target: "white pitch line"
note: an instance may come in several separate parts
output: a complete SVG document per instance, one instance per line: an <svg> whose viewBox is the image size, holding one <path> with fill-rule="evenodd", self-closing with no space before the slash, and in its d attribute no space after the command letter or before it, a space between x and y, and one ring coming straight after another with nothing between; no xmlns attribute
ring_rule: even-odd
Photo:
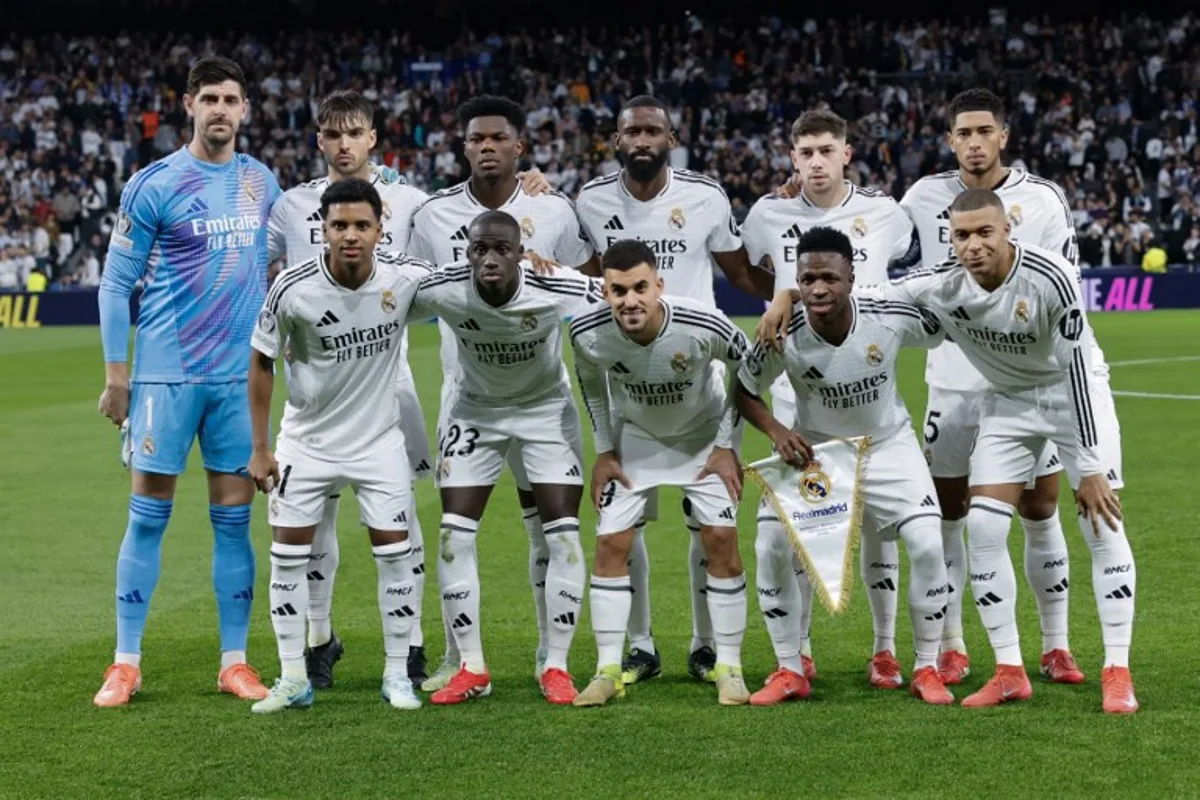
<svg viewBox="0 0 1200 800"><path fill-rule="evenodd" d="M1200 361L1200 356L1183 356L1179 357L1170 357L1139 359L1109 362L1108 366L1112 367L1142 365L1183 362Z"/></svg>
<svg viewBox="0 0 1200 800"><path fill-rule="evenodd" d="M1157 399L1186 400L1200 401L1200 395L1173 394L1159 393L1151 393L1127 391L1114 391L1112 392L1113 396Z"/></svg>

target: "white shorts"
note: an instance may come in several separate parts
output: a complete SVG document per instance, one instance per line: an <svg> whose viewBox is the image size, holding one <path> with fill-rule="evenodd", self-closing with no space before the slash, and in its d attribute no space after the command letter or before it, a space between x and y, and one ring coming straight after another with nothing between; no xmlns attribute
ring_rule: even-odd
<svg viewBox="0 0 1200 800"><path fill-rule="evenodd" d="M582 435L580 422L574 398L565 390L530 405L483 406L462 397L456 398L446 410L438 431L439 459L436 482L439 487L495 486L506 463L520 465L520 472L513 471L528 483L521 487L528 489L530 484L556 484L583 485Z"/></svg>
<svg viewBox="0 0 1200 800"><path fill-rule="evenodd" d="M970 462L970 485L975 486L1023 483L1048 441L1056 445L1072 489L1077 489L1080 481L1073 423L1071 417L1069 391L1065 383L1012 394L986 392L982 399L978 434ZM1114 490L1122 487L1120 431L1107 381L1093 377L1092 409L1097 431L1099 453L1103 471Z"/></svg>
<svg viewBox="0 0 1200 800"><path fill-rule="evenodd" d="M781 374L770 387L770 392L772 400L772 415L781 423L792 429L796 424L796 397L794 388L785 374Z"/></svg>
<svg viewBox="0 0 1200 800"><path fill-rule="evenodd" d="M972 448L979 429L979 415L984 393L966 392L930 386L928 391L927 410L923 428L924 442L924 456L933 478L959 478L967 476L970 470ZM1036 459L1036 472L1026 480L1030 488L1038 478L1059 472L1062 468L1054 442L1048 441Z"/></svg>
<svg viewBox="0 0 1200 800"><path fill-rule="evenodd" d="M411 371L407 363L402 361L396 388L400 417L400 429L404 436L407 456L413 472L414 480L420 480L433 474L433 460L424 416Z"/></svg>
<svg viewBox="0 0 1200 800"><path fill-rule="evenodd" d="M723 482L717 476L709 476L696 483L695 478L703 468L713 448L712 437L696 441L677 441L667 444L654 439L634 426L623 423L617 434L617 451L624 473L633 485L631 490L616 482L610 483L602 494L597 535L613 534L633 528L641 521L657 518L656 508L648 509L648 500L657 501L657 488L661 486L679 486L691 504L693 516L701 526L736 527L737 503L732 500Z"/></svg>
<svg viewBox="0 0 1200 800"><path fill-rule="evenodd" d="M270 496L268 519L272 527L301 528L315 525L321 520L326 498L337 495L347 486L352 487L359 502L361 522L369 528L387 531L408 530L408 515L411 511L413 478L406 454L402 433L397 429L381 438L357 460L333 462L322 460L280 436L275 454L282 477Z"/></svg>
<svg viewBox="0 0 1200 800"><path fill-rule="evenodd" d="M894 533L906 523L920 517L941 517L940 508L931 475L914 432L907 425L894 435L873 441L868 452L868 460L863 476L864 530L876 533L888 530Z"/></svg>

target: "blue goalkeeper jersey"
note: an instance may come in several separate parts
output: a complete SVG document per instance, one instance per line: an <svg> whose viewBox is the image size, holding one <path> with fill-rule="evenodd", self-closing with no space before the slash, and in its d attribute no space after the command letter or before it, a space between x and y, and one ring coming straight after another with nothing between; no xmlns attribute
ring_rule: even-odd
<svg viewBox="0 0 1200 800"><path fill-rule="evenodd" d="M222 383L247 380L251 333L265 297L268 265L267 237L270 208L281 192L275 177L262 162L242 153L223 165L199 161L185 147L135 173L122 191L119 215L112 234L100 288L101 325L106 362L124 362L128 356L128 300L138 280L143 282L131 380L144 383Z"/></svg>

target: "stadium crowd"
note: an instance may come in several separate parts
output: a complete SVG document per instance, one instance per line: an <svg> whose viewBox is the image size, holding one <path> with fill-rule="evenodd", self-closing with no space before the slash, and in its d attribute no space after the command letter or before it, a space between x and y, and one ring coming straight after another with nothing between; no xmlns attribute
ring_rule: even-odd
<svg viewBox="0 0 1200 800"><path fill-rule="evenodd" d="M1051 25L1049 20L1009 18L1000 10L970 24L936 20L904 23L761 19L757 27L733 26L692 16L673 26L646 29L609 27L466 34L434 56L403 32L282 32L262 38L229 34L63 38L0 35L0 289L21 287L35 269L56 287L96 286L121 187L137 169L179 148L190 134L181 91L190 61L207 51L237 58L250 76L251 114L238 145L270 165L284 188L326 173L315 142L314 111L322 95L338 87L355 87L377 103L378 159L424 190L436 190L464 179L468 171L452 110L479 91L504 94L524 102L529 118L526 166L539 166L553 186L572 197L589 178L619 169L610 141L615 110L631 95L652 92L670 104L679 137L670 163L720 178L739 216L790 175L788 128L802 110L823 103L853 122L851 179L898 196L920 176L953 167L954 157L943 137L945 102L965 85L986 85L1004 96L1010 108L1009 161L1062 184L1075 210L1082 262L1091 266L1139 264L1149 246L1161 246L1172 263L1200 263L1200 132L1196 104L1200 75L1200 22L1194 13L1166 22L1145 17Z"/></svg>

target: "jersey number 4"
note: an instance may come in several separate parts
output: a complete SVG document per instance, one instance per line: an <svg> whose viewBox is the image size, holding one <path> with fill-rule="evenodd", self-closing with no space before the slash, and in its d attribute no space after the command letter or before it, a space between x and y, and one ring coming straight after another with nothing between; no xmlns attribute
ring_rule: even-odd
<svg viewBox="0 0 1200 800"><path fill-rule="evenodd" d="M453 456L468 456L475 450L477 441L480 435L478 429L471 427L461 427L457 424L451 424L444 435L439 440L439 450L444 458L449 458Z"/></svg>

